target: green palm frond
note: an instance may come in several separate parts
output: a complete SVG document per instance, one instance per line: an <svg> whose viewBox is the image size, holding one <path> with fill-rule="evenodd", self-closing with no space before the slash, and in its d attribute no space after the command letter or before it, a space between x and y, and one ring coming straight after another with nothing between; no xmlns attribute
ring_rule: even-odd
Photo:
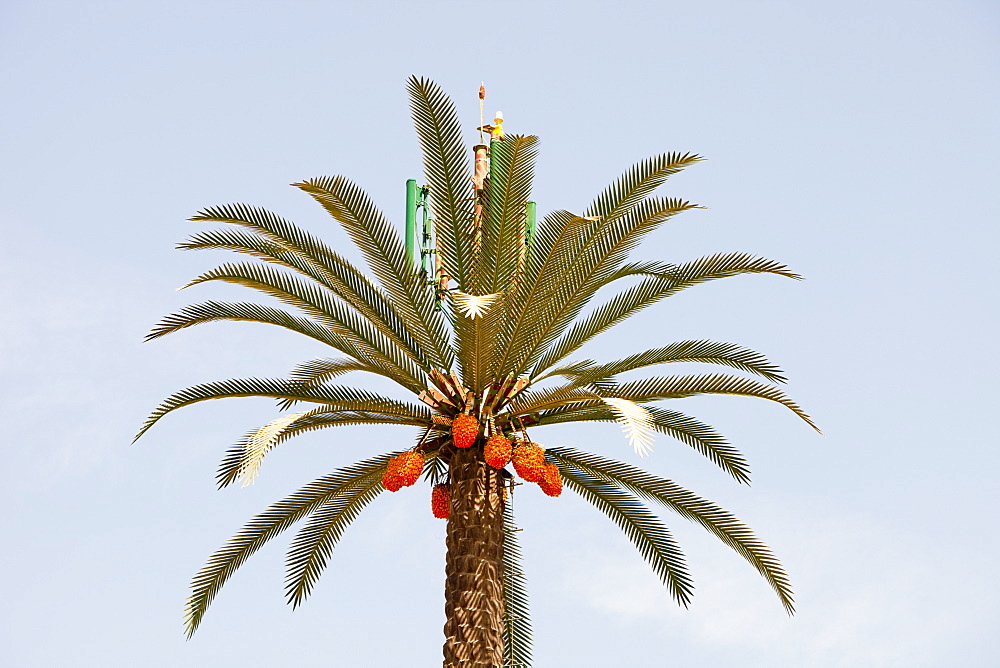
<svg viewBox="0 0 1000 668"><path fill-rule="evenodd" d="M281 309L252 303L233 303L210 301L188 306L166 317L154 326L153 330L146 336L146 340L151 340L177 331L184 328L208 322L223 321L244 321L275 325L307 336L348 354L361 356L361 352L354 343L336 332L309 319L293 315ZM356 360L357 365L365 366L364 370L383 375L387 373L386 368L365 363Z"/></svg>
<svg viewBox="0 0 1000 668"><path fill-rule="evenodd" d="M789 270L787 266L778 262L762 257L757 257L747 253L718 253L695 260L678 266L675 279L685 287L710 280L749 273L770 273L801 281L801 276Z"/></svg>
<svg viewBox="0 0 1000 668"><path fill-rule="evenodd" d="M276 298L289 305L295 306L347 339L355 342L358 359L383 366L396 371L396 375L405 381L403 385L411 389L421 386L421 360L411 352L401 347L378 327L347 306L322 286L265 264L249 263L223 265L201 275L189 282L186 287L209 281L219 281L245 286Z"/></svg>
<svg viewBox="0 0 1000 668"><path fill-rule="evenodd" d="M351 358L332 359L328 358L318 358L297 365L289 374L289 380L307 387L321 385L341 375L355 371L370 371L365 365ZM278 403L278 410L286 410L297 404L295 400L280 399Z"/></svg>
<svg viewBox="0 0 1000 668"><path fill-rule="evenodd" d="M318 358L297 365L289 374L290 380L309 386L322 384L339 376L354 371L362 371L367 370L355 360L348 358L333 359L329 358Z"/></svg>
<svg viewBox="0 0 1000 668"><path fill-rule="evenodd" d="M664 182L668 178L690 165L704 159L696 154L669 153L652 157L635 165L600 195L595 200L586 211L585 216L599 216L602 221L612 221L620 217Z"/></svg>
<svg viewBox="0 0 1000 668"><path fill-rule="evenodd" d="M519 373L545 352L546 348L564 332L599 289L618 279L638 273L659 275L660 271L668 269L670 265L632 265L622 272L621 264L645 236L673 216L698 206L679 199L655 199L642 202L622 217L609 222L588 224L574 228L581 238L574 243L553 246L550 253L555 256L548 271L539 279L530 299L526 299L519 307L527 313L526 329L531 337L520 346L520 355L515 359L511 369ZM561 271L553 271L553 267L562 267Z"/></svg>
<svg viewBox="0 0 1000 668"><path fill-rule="evenodd" d="M191 235L175 247L179 250L226 250L243 254L305 272L318 273L318 269L323 266L319 260L299 251L291 244L277 240L274 236L257 230L240 228L220 228L200 231ZM232 218L223 219L199 217L198 221L208 221L230 223ZM308 269L298 269L304 266Z"/></svg>
<svg viewBox="0 0 1000 668"><path fill-rule="evenodd" d="M750 480L749 466L741 453L711 427L690 416L679 412L655 407L645 406L651 417L652 427L659 432L672 437L693 448L741 483L749 484ZM617 422L615 414L608 406L594 403L594 405L564 407L544 412L538 415L536 425L541 426L560 423L594 421L609 422Z"/></svg>
<svg viewBox="0 0 1000 668"><path fill-rule="evenodd" d="M527 259L525 276L504 293L504 316L494 347L499 352L495 372L498 376L506 375L516 368L517 363L533 345L534 339L532 330L533 320L538 317L531 307L544 298L543 288L544 278L551 272L559 273L567 270L575 254L584 244L581 229L588 226L590 222L567 211L557 211L546 215L539 226L533 244L532 252Z"/></svg>
<svg viewBox="0 0 1000 668"><path fill-rule="evenodd" d="M572 385L564 385L553 388L548 388L537 390L528 390L521 393L510 403L510 408L513 413L524 415L529 415L564 407L585 407L601 405L600 395L592 389L576 387Z"/></svg>
<svg viewBox="0 0 1000 668"><path fill-rule="evenodd" d="M220 229L197 233L177 247L184 250L223 249L246 254L295 271L307 278L315 281L332 292L360 314L378 327L424 366L428 366L426 353L385 294L350 263L338 256L333 255L323 264L303 254L291 250L285 245L258 234L239 229Z"/></svg>
<svg viewBox="0 0 1000 668"><path fill-rule="evenodd" d="M344 531L357 517L360 512L384 490L381 480L381 472L376 470L336 496L329 498L314 512L305 526L298 532L289 549L286 559L287 571L285 589L287 601L296 609L309 594L325 567L327 562Z"/></svg>
<svg viewBox="0 0 1000 668"><path fill-rule="evenodd" d="M620 293L588 316L574 324L558 341L547 347L530 375L536 376L574 352L592 338L645 308L688 287L707 281L743 274L770 273L797 279L801 277L789 271L786 266L777 262L743 253L728 253L714 255L680 265L669 275L648 278L637 285Z"/></svg>
<svg viewBox="0 0 1000 668"><path fill-rule="evenodd" d="M419 272L410 265L397 232L362 190L346 178L338 176L310 179L293 185L310 194L335 219L339 222L365 256L366 260L412 333L434 366L438 368L447 368L451 366L452 355L443 317L435 308L434 293Z"/></svg>
<svg viewBox="0 0 1000 668"><path fill-rule="evenodd" d="M290 221L262 208L249 206L244 204L230 204L207 208L188 220L192 222L215 222L232 224L250 231L288 251L297 254L318 266L330 268L337 263L339 256L323 242L306 232ZM192 240L179 246L183 249L199 249L199 241Z"/></svg>
<svg viewBox="0 0 1000 668"><path fill-rule="evenodd" d="M510 503L504 506L504 535L502 586L504 609L504 626L503 631L505 668L530 668L532 655L532 630L525 575L521 566L522 558L521 551L517 538L518 530L515 525L513 512Z"/></svg>
<svg viewBox="0 0 1000 668"><path fill-rule="evenodd" d="M635 266L620 275L621 265L646 236L671 218L686 211L703 207L678 198L651 198L634 205L625 215L610 221L602 221L589 237L586 243L568 265L570 270L551 283L555 288L561 299L571 299L575 302L589 300L595 287L607 285L611 280L634 274ZM647 263L643 273L661 273L672 267L664 263Z"/></svg>
<svg viewBox="0 0 1000 668"><path fill-rule="evenodd" d="M702 525L746 559L768 582L789 614L794 613L794 605L790 582L782 567L769 548L758 540L752 531L730 513L667 480L652 475L642 470L623 463L567 448L548 448L545 454L559 465L583 471L596 478L622 485L634 493L650 500L656 501L686 518Z"/></svg>
<svg viewBox="0 0 1000 668"><path fill-rule="evenodd" d="M590 359L585 359L563 364L562 366L551 368L544 373L533 378L533 383L538 383L551 377L560 376L569 379L575 379L593 368L597 366L597 362Z"/></svg>
<svg viewBox="0 0 1000 668"><path fill-rule="evenodd" d="M363 425L385 425L420 426L424 424L410 418L369 411L338 411L320 408L299 417L276 434L270 449L300 434L329 427ZM216 482L219 490L233 483L245 474L247 463L247 454L251 439L260 431L256 430L245 434L240 440L226 451L216 473Z"/></svg>
<svg viewBox="0 0 1000 668"><path fill-rule="evenodd" d="M486 188L486 202L481 251L482 258L470 289L483 294L493 294L507 289L519 267L523 265L526 248L525 227L525 207L530 196L535 160L538 149L538 138L533 136L521 136L511 135L501 142L494 142L490 152L490 173Z"/></svg>
<svg viewBox="0 0 1000 668"><path fill-rule="evenodd" d="M440 457L434 456L426 457L423 479L432 485L436 485L446 479L448 470L447 465ZM427 432L421 435L421 441L425 437Z"/></svg>
<svg viewBox="0 0 1000 668"><path fill-rule="evenodd" d="M605 391L611 396L615 396L640 402L687 397L705 394L719 394L755 397L777 402L788 408L818 432L818 428L811 418L800 407L778 388L751 379L721 374L710 374L651 378L623 383L608 387Z"/></svg>
<svg viewBox="0 0 1000 668"><path fill-rule="evenodd" d="M604 287L618 280L636 277L671 277L676 275L677 266L669 263L656 261L644 261L625 264L612 271L602 272L597 278L600 282L600 286ZM588 290L587 295L592 293L592 285Z"/></svg>
<svg viewBox="0 0 1000 668"><path fill-rule="evenodd" d="M191 584L192 592L187 602L185 616L186 636L191 637L200 624L207 609L223 585L244 562L267 542L306 516L324 505L327 501L353 489L374 477L381 477L389 461L396 453L389 453L355 464L318 479L273 505L246 524L228 543L213 554L205 565L194 577Z"/></svg>
<svg viewBox="0 0 1000 668"><path fill-rule="evenodd" d="M242 397L262 397L328 405L333 409L352 411L369 411L413 420L413 424L426 424L430 418L430 412L425 406L406 403L369 392L348 387L327 385L307 388L298 383L283 379L269 379L247 378L212 382L193 386L180 391L165 399L147 419L136 436L136 440L165 415L180 408L204 401L216 399Z"/></svg>
<svg viewBox="0 0 1000 668"><path fill-rule="evenodd" d="M570 372L560 374L572 379L573 385L582 386L610 379L615 375L654 365L677 362L697 362L724 365L761 376L772 382L785 383L787 380L779 368L771 364L762 354L733 344L700 340L690 340L671 344L665 347L644 351L616 361L591 367L574 374Z"/></svg>
<svg viewBox="0 0 1000 668"><path fill-rule="evenodd" d="M401 339L408 339L409 334L421 341L423 351L434 352L435 345L424 345L419 318L402 318L408 328L405 333L396 324L397 317L391 302L383 296L358 269L323 243L291 222L266 210L241 204L234 204L208 208L189 220L196 222L214 222L229 223L249 230L261 241L254 242L246 235L223 237L207 232L194 236L179 248L190 249L207 248L217 244L260 257L274 255L281 264L290 265L336 291L338 295L363 312L367 310L381 315L381 320L397 327ZM407 316L406 300L396 299L402 316ZM395 291L395 282L389 292L391 297L398 297ZM430 298L424 294L424 301L430 302ZM439 348L441 342L431 341ZM273 253L281 248L283 253Z"/></svg>
<svg viewBox="0 0 1000 668"><path fill-rule="evenodd" d="M690 446L710 460L741 483L750 484L750 473L749 466L741 453L710 426L694 418L679 412L655 407L647 407L653 419L653 428Z"/></svg>
<svg viewBox="0 0 1000 668"><path fill-rule="evenodd" d="M526 265L525 277L522 291L526 294L536 293L539 289L539 281L544 282L551 272L561 273L569 268L574 257L586 244L588 230L592 228L594 222L568 211L560 210L547 213L539 223L533 242L532 252Z"/></svg>
<svg viewBox="0 0 1000 668"><path fill-rule="evenodd" d="M409 77L407 85L411 100L411 113L423 153L425 177L431 192L435 226L437 253L443 264L445 273L457 280L461 288L467 289L473 261L473 236L472 232L473 200L472 173L467 151L462 139L462 128L452 100L433 82L425 78Z"/></svg>
<svg viewBox="0 0 1000 668"><path fill-rule="evenodd" d="M616 482L603 479L566 458L557 456L552 458L559 468L566 485L611 518L626 534L661 579L673 598L680 604L687 608L693 592L693 585L685 563L684 555L669 533L656 516L631 494L621 489Z"/></svg>

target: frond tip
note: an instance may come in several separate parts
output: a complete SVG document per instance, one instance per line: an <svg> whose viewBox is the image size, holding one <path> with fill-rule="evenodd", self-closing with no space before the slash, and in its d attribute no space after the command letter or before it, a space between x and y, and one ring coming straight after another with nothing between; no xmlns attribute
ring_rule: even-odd
<svg viewBox="0 0 1000 668"><path fill-rule="evenodd" d="M654 420L648 409L627 399L602 397L602 401L610 407L618 423L628 438L635 452L641 457L651 454L654 441L653 433L655 429Z"/></svg>

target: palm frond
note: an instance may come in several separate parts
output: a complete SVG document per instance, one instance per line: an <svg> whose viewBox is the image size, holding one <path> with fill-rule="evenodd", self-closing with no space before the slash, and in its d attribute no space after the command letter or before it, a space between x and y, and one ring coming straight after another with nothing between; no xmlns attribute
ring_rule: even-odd
<svg viewBox="0 0 1000 668"><path fill-rule="evenodd" d="M510 405L510 409L512 413L523 415L529 415L564 407L581 407L603 405L602 398L591 389L576 387L572 385L563 385L558 387L524 391L517 395Z"/></svg>
<svg viewBox="0 0 1000 668"><path fill-rule="evenodd" d="M297 365L289 374L290 380L308 386L321 384L341 375L354 371L365 371L366 369L355 360L348 358L333 359L329 358L318 358Z"/></svg>
<svg viewBox="0 0 1000 668"><path fill-rule="evenodd" d="M605 390L615 396L641 402L687 397L705 394L719 394L755 397L765 399L779 403L788 408L818 432L818 428L809 416L793 401L778 388L751 379L721 374L660 377L633 381L612 386Z"/></svg>
<svg viewBox="0 0 1000 668"><path fill-rule="evenodd" d="M645 406L652 419L652 427L659 432L672 437L693 448L741 483L749 484L750 480L749 466L741 453L711 427L683 413L650 406ZM543 412L537 416L535 426L571 422L599 421L606 422L615 422L615 416L608 406L587 405L585 406L569 406Z"/></svg>
<svg viewBox="0 0 1000 668"><path fill-rule="evenodd" d="M409 418L370 411L340 411L325 409L314 409L291 423L274 436L274 440L268 451L272 450L280 444L302 433L331 427L361 425L386 425L419 426L423 424ZM251 439L259 432L255 431L246 434L234 445L227 450L217 470L216 481L219 489L226 487L245 475L248 452L251 448Z"/></svg>
<svg viewBox="0 0 1000 668"><path fill-rule="evenodd" d="M172 333L187 327L214 321L244 321L275 325L307 336L349 354L355 353L362 355L353 342L336 332L309 319L293 315L284 310L273 307L251 303L235 303L209 301L185 307L178 312L168 316L155 325L153 330L145 337L147 341ZM357 365L365 366L364 370L384 374L385 369L355 360Z"/></svg>
<svg viewBox="0 0 1000 668"><path fill-rule="evenodd" d="M688 287L708 281L742 274L769 273L800 279L784 265L764 258L755 257L745 253L729 253L710 256L678 266L676 271L668 275L648 278L637 285L620 293L586 317L573 325L558 341L547 347L530 375L536 376L574 352L592 338L641 310ZM593 285L591 289L597 290L601 285Z"/></svg>
<svg viewBox="0 0 1000 668"><path fill-rule="evenodd" d="M318 259L297 250L293 244L279 240L276 236L250 224L248 228L226 228L205 230L193 234L175 247L179 250L228 250L289 267L307 266L311 272L323 265ZM219 218L200 215L195 219L190 220L230 223L232 218Z"/></svg>
<svg viewBox="0 0 1000 668"><path fill-rule="evenodd" d="M357 268L322 242L289 221L266 210L241 204L234 204L209 208L192 217L190 221L229 223L249 230L261 238L261 242L251 242L246 235L221 239L207 232L195 236L180 248L187 249L209 247L211 243L233 244L232 249L240 251L239 244L246 242L244 252L266 259L276 249L264 244L268 242L285 252L274 254L279 263L293 266L300 271L319 280L332 289L339 287L340 296L362 310L366 307L383 315L385 321L394 322L393 306ZM422 329L411 320L406 321L413 335L419 338ZM290 262L295 257L302 261Z"/></svg>
<svg viewBox="0 0 1000 668"><path fill-rule="evenodd" d="M579 377L598 365L596 361L589 359L584 359L564 364L561 366L549 369L541 375L537 376L532 379L532 383L539 383L543 380L557 376L561 376L575 381Z"/></svg>
<svg viewBox="0 0 1000 668"><path fill-rule="evenodd" d="M504 321L503 293L493 295L465 296L452 290L452 323L454 329L458 360L461 366L463 382L477 393L481 391L485 385L498 376L494 373L497 352L495 344Z"/></svg>
<svg viewBox="0 0 1000 668"><path fill-rule="evenodd" d="M194 577L191 584L192 592L187 602L185 613L185 622L188 638L192 636L202 621L207 609L223 585L244 562L267 542L333 498L373 477L381 477L393 453L379 456L342 469L316 480L273 505L246 524L228 543L213 554L205 565Z"/></svg>
<svg viewBox="0 0 1000 668"><path fill-rule="evenodd" d="M761 376L772 382L783 383L787 381L781 370L770 363L762 354L733 344L700 340L690 340L673 343L667 346L638 353L620 360L583 369L575 373L571 371L562 373L562 375L572 378L573 382L581 386L609 379L616 375L653 365L678 362L697 362L724 365Z"/></svg>
<svg viewBox="0 0 1000 668"><path fill-rule="evenodd" d="M480 383L485 380L485 369L484 362L488 355L483 355L489 337L486 331L495 320L487 313L485 318L470 318L454 311L451 318L455 335L457 358L463 383L477 393L481 390Z"/></svg>
<svg viewBox="0 0 1000 668"><path fill-rule="evenodd" d="M349 262L331 251L320 261L296 250L289 244L280 242L262 234L239 229L220 229L199 232L177 247L184 250L225 249L246 254L295 271L307 278L315 281L332 292L360 314L374 324L425 366L429 364L426 354L395 307L381 290Z"/></svg>
<svg viewBox="0 0 1000 668"><path fill-rule="evenodd" d="M293 223L267 210L242 204L228 204L205 209L188 220L192 222L209 222L228 223L249 230L285 250L307 259L316 265L328 268L337 263L339 256L320 240L306 232ZM193 240L186 244L179 245L183 249L195 249L200 247L201 240ZM202 238L208 240L212 237Z"/></svg>
<svg viewBox="0 0 1000 668"><path fill-rule="evenodd" d="M568 284L572 287L562 288L567 299L588 299L595 285L603 286L614 280L637 273L660 274L672 269L672 265L660 262L635 263L622 267L631 251L635 249L647 235L675 216L686 211L705 207L677 198L652 198L639 203L618 219L603 221L597 226L578 255L571 263L573 272L559 280L556 285Z"/></svg>
<svg viewBox="0 0 1000 668"><path fill-rule="evenodd" d="M397 232L362 190L346 178L339 176L316 178L293 184L311 195L335 219L339 222L362 252L369 265L422 349L436 368L447 368L451 366L452 356L443 317L435 310L434 293L417 270L410 265Z"/></svg>
<svg viewBox="0 0 1000 668"><path fill-rule="evenodd" d="M635 165L595 199L584 215L589 216L597 216L604 221L613 221L621 216L663 183L668 178L690 165L704 159L698 155L687 153L683 154L674 152L652 157Z"/></svg>
<svg viewBox="0 0 1000 668"><path fill-rule="evenodd" d="M655 501L685 517L702 525L746 559L768 582L789 614L794 613L794 605L790 582L779 562L767 546L760 542L751 530L730 513L667 480L652 475L642 470L623 463L568 448L548 448L545 454L563 468L582 471L598 479L619 484L644 498Z"/></svg>
<svg viewBox="0 0 1000 668"><path fill-rule="evenodd" d="M308 522L297 534L288 551L286 559L287 572L285 590L287 600L294 608L299 606L309 594L325 567L328 560L347 527L357 518L358 514L384 490L381 480L381 472L376 470L336 496L327 499L321 507L313 513Z"/></svg>
<svg viewBox="0 0 1000 668"><path fill-rule="evenodd" d="M499 351L494 372L501 377L511 372L526 352L531 349L534 339L531 322L538 317L532 309L542 298L544 287L544 278L551 273L560 273L566 270L574 254L582 247L584 240L580 229L591 224L586 220L567 211L556 211L545 216L536 234L524 278L504 293L504 315L493 346Z"/></svg>
<svg viewBox="0 0 1000 668"><path fill-rule="evenodd" d="M332 408L351 411L371 411L413 420L413 424L426 424L430 418L430 411L424 406L411 404L388 398L374 393L347 387L326 385L315 387L304 387L300 384L283 379L269 379L247 378L212 382L193 386L180 391L165 399L147 419L136 436L135 441L165 415L180 408L204 401L216 399L242 397L265 397L328 405Z"/></svg>
<svg viewBox="0 0 1000 668"><path fill-rule="evenodd" d="M750 484L750 473L749 466L741 453L710 426L682 413L657 407L646 407L651 415L654 429L672 437L692 447L741 483Z"/></svg>
<svg viewBox="0 0 1000 668"><path fill-rule="evenodd" d="M530 668L532 656L532 630L525 575L521 566L522 558L512 509L509 503L504 506L502 591L504 606L503 631L505 668Z"/></svg>
<svg viewBox="0 0 1000 668"><path fill-rule="evenodd" d="M597 476L565 457L553 457L553 461L559 468L566 485L611 518L626 534L664 583L674 600L685 607L689 604L693 590L693 585L685 563L684 555L669 533L656 516L631 494L620 488L616 483Z"/></svg>
<svg viewBox="0 0 1000 668"><path fill-rule="evenodd" d="M526 265L526 275L523 284L528 294L538 292L538 284L554 272L558 274L570 267L573 258L585 245L588 237L587 233L594 225L593 221L568 211L562 210L552 212L544 216L538 226L533 242L533 251Z"/></svg>
<svg viewBox="0 0 1000 668"><path fill-rule="evenodd" d="M550 253L555 256L552 267L561 267L560 271L548 270L543 278L539 278L531 301L520 306L529 314L525 329L532 334L527 344L521 347L521 358L517 359L512 370L518 374L545 352L546 348L563 333L600 288L615 280L640 272L645 274L663 272L669 265L656 264L632 265L624 272L621 266L630 252L650 232L675 215L698 206L679 199L656 199L645 201L620 218L609 222L592 223L574 228L580 238L573 243L552 247Z"/></svg>
<svg viewBox="0 0 1000 668"><path fill-rule="evenodd" d="M423 480L427 481L432 485L438 484L446 478L448 470L446 462L439 457L432 453L425 454L425 468L423 476ZM426 433L421 437L421 441Z"/></svg>
<svg viewBox="0 0 1000 668"><path fill-rule="evenodd" d="M572 254L561 259L564 270L558 273L549 271L546 280L539 280L538 297L533 305L533 330L537 331L535 347L527 356L527 360L534 360L550 342L559 336L600 288L622 278L637 275L659 275L672 269L672 265L647 262L621 266L633 249L638 246L644 237L674 216L691 209L704 207L679 199L647 199L632 207L621 217L603 220L598 216L591 217L598 221L574 229L581 236L580 243L563 248L552 247L553 254L571 250Z"/></svg>
<svg viewBox="0 0 1000 668"><path fill-rule="evenodd" d="M409 351L401 347L381 330L315 282L304 281L295 275L264 264L240 263L222 265L193 279L185 287L216 280L248 287L278 299L286 304L297 307L346 339L355 343L355 351L346 351L361 361L394 370L404 386L412 389L421 387L421 360Z"/></svg>
<svg viewBox="0 0 1000 668"><path fill-rule="evenodd" d="M425 176L431 192L438 256L442 261L445 273L457 280L461 288L468 289L473 257L472 211L473 201L472 173L468 156L462 138L462 129L453 103L434 82L424 78L410 77L406 83L410 95L412 116L423 153Z"/></svg>
<svg viewBox="0 0 1000 668"><path fill-rule="evenodd" d="M365 365L351 358L332 359L328 358L318 358L297 365L289 374L289 380L307 386L321 385L341 375L355 371L370 371ZM297 404L295 400L282 399L278 401L278 410L286 410Z"/></svg>
<svg viewBox="0 0 1000 668"><path fill-rule="evenodd" d="M666 277L676 276L677 266L669 263L658 261L641 261L622 265L613 271L603 271L597 277L602 288L618 280L640 276L645 277Z"/></svg>

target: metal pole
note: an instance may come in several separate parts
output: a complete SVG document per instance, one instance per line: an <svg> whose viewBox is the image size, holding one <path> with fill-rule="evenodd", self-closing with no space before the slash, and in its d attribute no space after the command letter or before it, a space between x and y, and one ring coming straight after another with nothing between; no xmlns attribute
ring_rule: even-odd
<svg viewBox="0 0 1000 668"><path fill-rule="evenodd" d="M406 182L406 227L405 231L406 249L407 257L415 269L420 266L420 255L418 251L416 221L417 197L417 181L409 178Z"/></svg>
<svg viewBox="0 0 1000 668"><path fill-rule="evenodd" d="M419 195L418 204L422 209L421 263L423 270L428 278L435 276L435 268L433 258L429 257L435 252L432 243L432 229L433 223L430 218L429 207L429 187L424 187L419 189Z"/></svg>

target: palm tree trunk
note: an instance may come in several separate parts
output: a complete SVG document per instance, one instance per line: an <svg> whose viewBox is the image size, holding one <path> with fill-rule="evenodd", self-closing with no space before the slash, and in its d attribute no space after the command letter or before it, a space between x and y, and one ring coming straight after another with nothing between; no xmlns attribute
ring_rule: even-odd
<svg viewBox="0 0 1000 668"><path fill-rule="evenodd" d="M502 634L504 607L502 593L503 514L502 501L502 481L497 471L484 462L478 443L471 448L455 450L450 463L451 506L446 538L447 554L446 559L444 668L497 668L503 665L503 641Z"/></svg>

